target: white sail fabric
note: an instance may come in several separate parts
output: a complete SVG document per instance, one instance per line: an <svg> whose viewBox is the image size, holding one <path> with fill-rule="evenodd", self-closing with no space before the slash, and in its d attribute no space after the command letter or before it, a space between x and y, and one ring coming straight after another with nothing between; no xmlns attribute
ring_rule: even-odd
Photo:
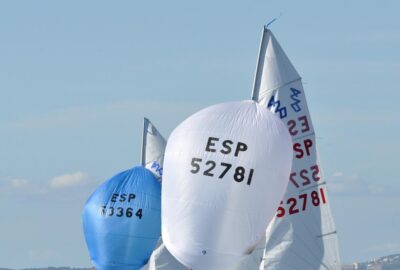
<svg viewBox="0 0 400 270"><path fill-rule="evenodd" d="M148 268L142 268L142 270L188 270L188 268L175 259L167 249L160 239L160 242L158 246L153 252L147 265L145 266Z"/></svg>
<svg viewBox="0 0 400 270"><path fill-rule="evenodd" d="M144 118L143 140L142 147L142 165L151 171L155 175L158 180L161 180L163 169L163 164L164 152L166 145L166 141L150 121L146 118Z"/></svg>
<svg viewBox="0 0 400 270"><path fill-rule="evenodd" d="M259 270L260 264L262 262L264 251L266 238L264 236L254 250L249 254L243 257L239 263L238 263L234 266L228 269L229 270Z"/></svg>
<svg viewBox="0 0 400 270"><path fill-rule="evenodd" d="M165 139L153 124L146 117L144 119L142 151L142 165L151 171L161 182L163 163L164 154L166 143ZM179 263L169 252L165 247L160 236L160 238L156 248L153 252L147 264L140 269L142 270L187 270L188 268Z"/></svg>
<svg viewBox="0 0 400 270"><path fill-rule="evenodd" d="M219 270L229 268L252 251L264 235L266 227L275 214L278 205L286 189L293 155L291 138L284 123L267 109L252 101L242 101L218 104L207 108L193 115L180 124L169 137L165 153L162 195L162 234L165 246L178 261L190 268L197 270Z"/></svg>
<svg viewBox="0 0 400 270"><path fill-rule="evenodd" d="M294 67L271 32L265 28L263 33L253 92L253 99L269 109L280 117L286 125L292 137L294 154L291 174L287 190L279 208L277 214L267 231L267 238L264 256L260 269L277 270L337 270L341 269L336 231L330 208L326 184L321 173L321 169L317 155L315 135L307 105L301 79Z"/></svg>

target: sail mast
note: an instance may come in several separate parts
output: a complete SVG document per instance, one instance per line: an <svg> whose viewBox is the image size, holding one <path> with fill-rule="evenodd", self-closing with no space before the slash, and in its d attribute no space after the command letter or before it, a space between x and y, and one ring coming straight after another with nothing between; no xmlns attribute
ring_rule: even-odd
<svg viewBox="0 0 400 270"><path fill-rule="evenodd" d="M141 162L142 166L146 166L146 152L147 136L146 136L148 125L149 120L145 117L144 116L143 123L142 141L141 156Z"/></svg>
<svg viewBox="0 0 400 270"><path fill-rule="evenodd" d="M254 80L252 95L252 100L257 101L258 101L260 85L261 84L261 80L264 64L265 55L266 47L266 42L264 39L266 35L265 34L268 30L266 25L264 25L261 37L260 47L259 52L256 70Z"/></svg>

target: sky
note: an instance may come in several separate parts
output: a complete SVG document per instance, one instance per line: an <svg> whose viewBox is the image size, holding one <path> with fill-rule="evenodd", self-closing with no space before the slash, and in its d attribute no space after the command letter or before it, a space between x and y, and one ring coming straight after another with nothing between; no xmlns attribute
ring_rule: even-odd
<svg viewBox="0 0 400 270"><path fill-rule="evenodd" d="M208 1L0 1L0 267L19 268L53 266L91 266L82 233L81 214L85 201L98 185L118 172L139 164L143 117L148 117L166 138L182 120L203 107L226 101L250 99L263 23L283 14L270 28L303 79L305 91L316 134L321 163L330 193L331 206L338 233L342 262L361 261L400 252L400 192L399 171L400 133L399 108L400 92L397 83L400 72L400 2L394 0L380 1L361 0L349 1Z"/></svg>

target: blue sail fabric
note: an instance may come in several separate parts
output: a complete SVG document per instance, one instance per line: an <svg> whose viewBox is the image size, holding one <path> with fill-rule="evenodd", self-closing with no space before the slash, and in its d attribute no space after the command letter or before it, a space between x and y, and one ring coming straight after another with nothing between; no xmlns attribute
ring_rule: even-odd
<svg viewBox="0 0 400 270"><path fill-rule="evenodd" d="M98 187L96 191L92 194L86 203L83 213L83 229L87 245L93 265L99 270L134 270L139 269L146 264L160 236L161 230L161 185L150 171L142 167L134 167L132 169L119 173Z"/></svg>

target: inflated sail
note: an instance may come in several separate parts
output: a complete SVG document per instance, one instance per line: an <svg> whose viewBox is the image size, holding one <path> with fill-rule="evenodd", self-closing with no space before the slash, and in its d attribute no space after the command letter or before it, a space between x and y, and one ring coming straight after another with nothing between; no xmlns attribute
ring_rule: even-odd
<svg viewBox="0 0 400 270"><path fill-rule="evenodd" d="M116 175L98 187L85 204L82 218L85 238L92 262L97 270L137 270L146 264L158 241L161 231L161 185L150 171L140 166L120 173Z"/></svg>
<svg viewBox="0 0 400 270"><path fill-rule="evenodd" d="M142 165L148 169L153 172L157 179L161 180L163 169L163 164L164 152L166 144L165 140L152 123L146 118L144 118L143 138L142 149Z"/></svg>
<svg viewBox="0 0 400 270"><path fill-rule="evenodd" d="M178 261L190 268L198 270L221 270L232 266L255 248L265 234L266 227L275 214L278 205L286 189L288 182L293 154L291 138L285 125L281 120L264 107L253 101L243 101L218 104L204 109L188 118L173 131L168 140L164 160L164 170L162 194L162 235L165 246Z"/></svg>
<svg viewBox="0 0 400 270"><path fill-rule="evenodd" d="M269 29L264 28L254 86L253 99L269 109L283 120L293 140L293 148L294 152L292 168L286 193L278 209L277 214L267 231L267 238L264 256L260 269L277 270L319 269L330 270L340 270L340 262L336 231L330 208L326 184L321 173L321 167L317 156L315 135L307 105L305 95L300 77L283 50Z"/></svg>

